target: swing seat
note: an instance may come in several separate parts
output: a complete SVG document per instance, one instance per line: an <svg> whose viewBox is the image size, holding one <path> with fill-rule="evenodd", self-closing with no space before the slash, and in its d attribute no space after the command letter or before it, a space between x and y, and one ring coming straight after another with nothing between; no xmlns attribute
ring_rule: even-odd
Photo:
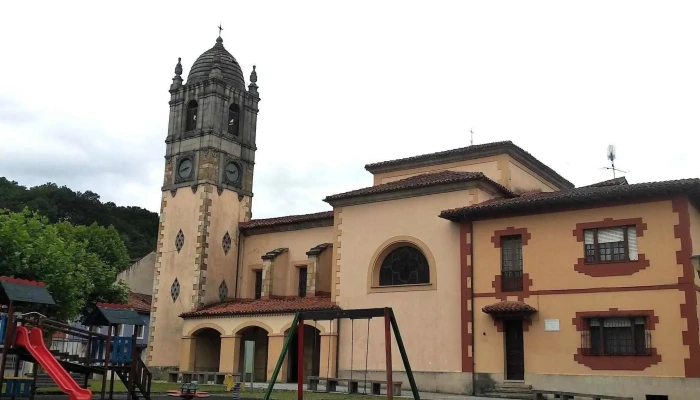
<svg viewBox="0 0 700 400"><path fill-rule="evenodd" d="M203 398L210 397L210 395L208 392L196 391L193 392L189 391L174 390L170 390L165 393L169 396L174 397L179 397L183 399Z"/></svg>

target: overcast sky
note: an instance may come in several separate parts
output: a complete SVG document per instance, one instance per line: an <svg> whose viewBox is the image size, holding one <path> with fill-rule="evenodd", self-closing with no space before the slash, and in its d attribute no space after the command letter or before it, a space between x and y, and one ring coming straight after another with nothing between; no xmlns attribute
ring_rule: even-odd
<svg viewBox="0 0 700 400"><path fill-rule="evenodd" d="M3 2L0 31L0 174L29 187L50 181L80 191L91 190L120 205L137 205L158 212L167 132L169 88L177 58L181 56L185 77L195 59L214 44L222 22L224 46L238 59L247 81L253 64L257 65L261 98L254 186L253 217L259 218L331 209L322 199L326 195L371 185L372 177L362 166L368 163L469 145L469 129L475 129L475 144L510 139L578 186L612 178L605 155L608 144L617 145L617 167L633 182L699 177L697 154L700 141L700 2L696 1L394 1L200 1L129 1L113 2L77 1Z"/></svg>

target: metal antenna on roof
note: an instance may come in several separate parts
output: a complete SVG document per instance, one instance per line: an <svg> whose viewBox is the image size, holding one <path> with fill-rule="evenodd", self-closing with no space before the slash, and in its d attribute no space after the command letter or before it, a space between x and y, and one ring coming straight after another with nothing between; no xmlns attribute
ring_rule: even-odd
<svg viewBox="0 0 700 400"><path fill-rule="evenodd" d="M611 167L604 167L601 169L607 169L612 170L613 174L613 178L616 179L616 172L620 172L627 173L626 171L623 171L615 168L614 162L616 159L616 150L615 146L611 144L611 145L608 146L607 154L607 158L611 163Z"/></svg>

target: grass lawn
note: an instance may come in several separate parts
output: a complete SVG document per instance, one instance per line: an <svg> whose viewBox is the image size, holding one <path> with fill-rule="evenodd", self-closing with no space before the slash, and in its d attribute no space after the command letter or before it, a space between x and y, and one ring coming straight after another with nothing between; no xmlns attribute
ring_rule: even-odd
<svg viewBox="0 0 700 400"><path fill-rule="evenodd" d="M338 393L322 393L304 392L304 398L310 400L368 400L368 396L364 395L354 395ZM164 393L169 390L180 390L181 383L153 382L151 388L152 394ZM271 397L276 400L297 400L297 392L288 390L275 390ZM221 395L226 397L226 387L223 385L198 385L198 390ZM246 388L240 395L241 398L248 398L263 399L265 392L263 389L252 388ZM102 380L90 380L90 387L94 395L101 391L102 384ZM122 393L127 392L123 382L115 380L114 385L114 393ZM372 399L381 399L385 396L372 396ZM109 380L107 383L107 390L109 387Z"/></svg>

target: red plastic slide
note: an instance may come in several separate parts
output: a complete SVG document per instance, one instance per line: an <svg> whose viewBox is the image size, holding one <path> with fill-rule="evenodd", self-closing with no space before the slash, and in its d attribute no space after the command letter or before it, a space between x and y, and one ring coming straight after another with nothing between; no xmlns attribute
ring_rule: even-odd
<svg viewBox="0 0 700 400"><path fill-rule="evenodd" d="M45 370L54 381L61 389L65 393L69 396L69 400L92 400L92 394L90 390L81 388L64 368L60 364L45 346L41 329L36 327L32 328L31 335L23 325L16 328L16 336L15 345L26 348L30 353Z"/></svg>

